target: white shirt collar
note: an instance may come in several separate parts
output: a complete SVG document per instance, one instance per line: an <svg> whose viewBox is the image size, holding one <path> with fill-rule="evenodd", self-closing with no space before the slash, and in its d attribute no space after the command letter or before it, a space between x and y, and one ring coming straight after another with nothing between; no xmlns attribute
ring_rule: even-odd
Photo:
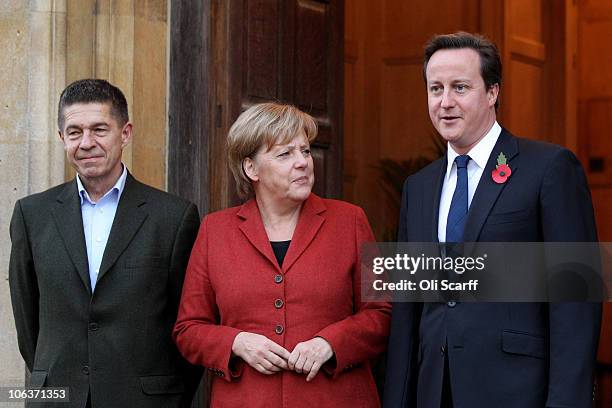
<svg viewBox="0 0 612 408"><path fill-rule="evenodd" d="M486 135L467 153L470 157L470 162L474 162L479 168L484 169L496 143L501 133L501 127L496 120L493 125ZM459 155L448 142L447 157L447 165L446 178L450 177L451 170L454 163L455 159Z"/></svg>
<svg viewBox="0 0 612 408"><path fill-rule="evenodd" d="M127 176L127 167L122 163L123 170L121 175L113 187L109 191L105 193L101 199L105 197L114 191L118 192L117 199L119 199L124 189ZM80 179L80 176L77 174L76 178L81 204L82 205L85 198L89 203L95 204L91 199Z"/></svg>

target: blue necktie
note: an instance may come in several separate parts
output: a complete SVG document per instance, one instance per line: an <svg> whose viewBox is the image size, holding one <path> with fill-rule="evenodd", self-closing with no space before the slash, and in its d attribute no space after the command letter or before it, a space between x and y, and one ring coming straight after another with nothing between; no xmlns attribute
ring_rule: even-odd
<svg viewBox="0 0 612 408"><path fill-rule="evenodd" d="M467 166L470 159L469 155L460 155L455 158L455 162L457 167L457 181L455 190L452 199L448 215L446 229L446 242L462 242L468 210L468 183Z"/></svg>

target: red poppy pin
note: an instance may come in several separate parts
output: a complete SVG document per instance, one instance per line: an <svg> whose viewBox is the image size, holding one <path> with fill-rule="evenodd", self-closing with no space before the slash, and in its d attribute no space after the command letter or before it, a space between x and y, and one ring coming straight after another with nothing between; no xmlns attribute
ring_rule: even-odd
<svg viewBox="0 0 612 408"><path fill-rule="evenodd" d="M511 168L507 164L507 158L501 151L497 158L497 163L496 167L492 172L492 178L496 183L501 184L505 183L512 173Z"/></svg>

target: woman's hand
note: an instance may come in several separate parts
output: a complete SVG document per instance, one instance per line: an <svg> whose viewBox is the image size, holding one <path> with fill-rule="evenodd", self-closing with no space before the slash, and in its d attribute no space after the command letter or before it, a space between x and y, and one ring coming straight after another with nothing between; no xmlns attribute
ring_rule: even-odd
<svg viewBox="0 0 612 408"><path fill-rule="evenodd" d="M308 374L306 380L308 382L314 379L322 365L330 359L334 354L331 346L326 340L320 337L316 337L304 342L298 343L288 358L288 366L290 370L294 370L298 373L303 373Z"/></svg>
<svg viewBox="0 0 612 408"><path fill-rule="evenodd" d="M288 369L287 361L290 355L286 349L264 336L258 334L247 332L241 332L236 336L232 345L232 350L233 354L241 358L248 364L259 372L268 375L284 370Z"/></svg>

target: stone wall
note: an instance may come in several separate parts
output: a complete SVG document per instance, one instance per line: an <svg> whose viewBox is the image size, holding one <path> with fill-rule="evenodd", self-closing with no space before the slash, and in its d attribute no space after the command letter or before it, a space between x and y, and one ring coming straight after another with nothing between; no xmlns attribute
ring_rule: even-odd
<svg viewBox="0 0 612 408"><path fill-rule="evenodd" d="M0 163L2 175L0 183L0 257L2 261L0 265L0 334L0 384L12 385L24 381L24 366L18 351L8 289L8 261L10 249L8 231L11 213L16 199L45 189L52 185L60 183L64 178L63 151L57 137L52 101L57 99L58 92L64 85L65 42L65 3L61 1L34 1L11 0L0 3L0 39L4 57L0 62L1 81L3 85L2 100L2 112L0 118Z"/></svg>
<svg viewBox="0 0 612 408"><path fill-rule="evenodd" d="M0 269L0 386L22 384L24 380L24 365L18 350L8 287L8 263L10 250L9 223L15 201L23 196L42 191L73 177L73 171L67 167L62 146L57 134L56 111L60 92L69 83L80 78L97 77L106 79L120 87L126 95L135 132L133 143L124 152L124 160L134 175L141 180L162 189L166 188L167 124L167 84L168 0L1 0L0 5L0 47L3 57L0 61L0 82L3 86L0 111Z"/></svg>

